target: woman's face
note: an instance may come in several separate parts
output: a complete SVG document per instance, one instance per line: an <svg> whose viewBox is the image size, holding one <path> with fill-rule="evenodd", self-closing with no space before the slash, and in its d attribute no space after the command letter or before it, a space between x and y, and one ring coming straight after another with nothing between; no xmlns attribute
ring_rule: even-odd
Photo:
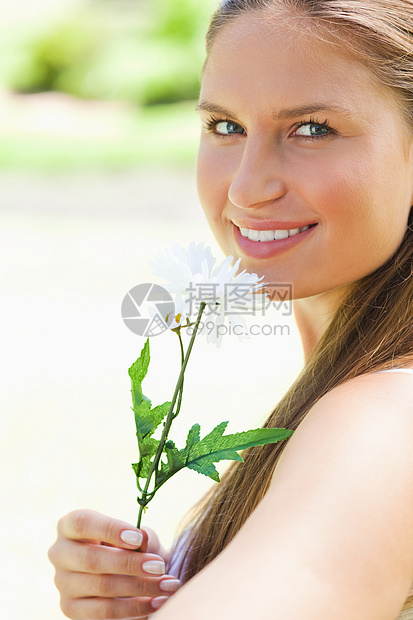
<svg viewBox="0 0 413 620"><path fill-rule="evenodd" d="M238 18L223 29L215 41L205 69L200 99L200 113L204 126L198 160L198 184L200 199L214 234L225 253L242 259L241 267L264 276L268 283L293 283L295 299L307 297L349 285L378 268L396 251L404 236L413 196L412 140L391 93L380 87L364 65L345 54L344 50L305 34L297 34L256 14Z"/></svg>

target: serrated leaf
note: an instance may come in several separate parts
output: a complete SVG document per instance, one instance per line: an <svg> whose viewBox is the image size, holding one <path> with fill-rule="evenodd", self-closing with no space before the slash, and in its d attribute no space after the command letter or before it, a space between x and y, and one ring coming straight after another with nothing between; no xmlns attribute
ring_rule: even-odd
<svg viewBox="0 0 413 620"><path fill-rule="evenodd" d="M226 421L221 423L217 426L207 435L200 441L191 447L191 456L209 454L209 447L219 447L223 439L223 434L227 427L229 422Z"/></svg>
<svg viewBox="0 0 413 620"><path fill-rule="evenodd" d="M208 477L217 482L220 482L219 474L216 468L212 459L208 457L203 458L189 463L187 465L188 468Z"/></svg>
<svg viewBox="0 0 413 620"><path fill-rule="evenodd" d="M242 457L237 453L240 451L250 447L274 443L286 439L292 435L293 431L285 429L267 428L255 429L248 431L224 436L223 434L229 422L223 422L216 427L202 440L193 444L188 451L187 447L181 452L185 454L187 467L211 478L216 481L219 481L219 476L217 471L213 464L223 460L234 460L243 461Z"/></svg>
<svg viewBox="0 0 413 620"><path fill-rule="evenodd" d="M135 422L137 432L141 437L146 435L150 432L152 427L151 420L151 408L149 404L146 400L142 400L139 406L135 406L134 410Z"/></svg>
<svg viewBox="0 0 413 620"><path fill-rule="evenodd" d="M288 438L293 434L293 431L283 428L261 428L233 434L225 436L219 436L222 427L225 429L228 423L227 422L219 425L197 445L194 449L196 451L200 450L202 444L202 449L209 447L214 450L223 450L232 449L238 451L246 449L250 447L264 445L277 442Z"/></svg>
<svg viewBox="0 0 413 620"><path fill-rule="evenodd" d="M152 435L167 415L169 411L171 403L167 402L160 405L151 410L148 404L143 401L135 414L135 419L140 457L143 461L139 478L145 478L149 473L152 457L156 454L160 441L152 437Z"/></svg>
<svg viewBox="0 0 413 620"><path fill-rule="evenodd" d="M146 458L141 458L141 460L137 463L132 464L132 467L135 473L136 477L142 479L146 479L149 474L149 473L151 466L151 458L149 457L144 457Z"/></svg>
<svg viewBox="0 0 413 620"><path fill-rule="evenodd" d="M196 424L192 426L192 427L189 431L187 436L186 445L183 451L185 455L189 454L190 449L198 443L200 442L200 428L201 428L199 424Z"/></svg>
<svg viewBox="0 0 413 620"><path fill-rule="evenodd" d="M142 400L146 401L150 400L143 396L141 384L147 373L150 361L150 356L149 337L142 349L139 357L128 370L128 373L131 379L132 387L131 392L134 412L141 404Z"/></svg>
<svg viewBox="0 0 413 620"><path fill-rule="evenodd" d="M147 402L142 401L141 406L135 410L135 422L138 436L138 440L152 435L168 414L171 404L170 402L166 402L156 407L152 410Z"/></svg>
<svg viewBox="0 0 413 620"><path fill-rule="evenodd" d="M173 441L169 440L164 447L164 452L167 458L167 462L162 461L159 469L156 473L155 480L155 484L157 487L163 484L166 480L185 467L185 459L182 455L182 451L178 451Z"/></svg>
<svg viewBox="0 0 413 620"><path fill-rule="evenodd" d="M146 438L141 442L139 450L141 459L142 458L155 456L160 441L153 438Z"/></svg>
<svg viewBox="0 0 413 620"><path fill-rule="evenodd" d="M148 370L150 359L149 338L142 349L139 357L136 361L129 369L129 375L131 379L132 387L131 391L133 407L140 458L140 463L132 465L135 473L139 478L146 478L150 471L152 459L156 453L159 445L159 441L151 437L167 415L170 409L171 403L167 402L152 409L151 401L142 393L142 382L146 375Z"/></svg>
<svg viewBox="0 0 413 620"><path fill-rule="evenodd" d="M143 394L142 395L142 399L148 403L151 408L152 406L152 401L147 397Z"/></svg>
<svg viewBox="0 0 413 620"><path fill-rule="evenodd" d="M135 413L136 434L138 442L139 453L141 458L151 457L156 453L159 442L151 437L157 425L152 416L152 412L148 403L142 400L140 407L136 408Z"/></svg>
<svg viewBox="0 0 413 620"><path fill-rule="evenodd" d="M189 431L187 436L186 445L184 449L180 451L177 450L175 443L171 440L167 441L164 448L164 452L167 457L167 462L161 462L159 471L156 474L156 478L155 482L156 486L161 486L164 482L186 466L187 458L192 447L200 441L200 424L195 424Z"/></svg>
<svg viewBox="0 0 413 620"><path fill-rule="evenodd" d="M147 373L150 361L150 356L149 337L145 343L142 349L139 357L129 369L128 372L133 384L136 383L141 383L145 377Z"/></svg>
<svg viewBox="0 0 413 620"><path fill-rule="evenodd" d="M185 466L185 462L182 458L178 450L175 445L173 441L168 441L165 446L164 451L166 454L168 467L170 471L178 471Z"/></svg>

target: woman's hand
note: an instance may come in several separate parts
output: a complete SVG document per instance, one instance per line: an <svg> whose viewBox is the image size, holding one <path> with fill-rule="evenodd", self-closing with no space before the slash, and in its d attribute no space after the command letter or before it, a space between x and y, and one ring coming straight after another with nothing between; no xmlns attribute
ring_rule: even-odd
<svg viewBox="0 0 413 620"><path fill-rule="evenodd" d="M140 530L124 522L87 510L80 510L68 514L59 521L57 540L49 551L49 558L56 570L55 583L61 595L61 608L64 614L73 620L118 619L132 619L145 618L156 611L180 586L179 580L165 574L165 554L155 533L148 529Z"/></svg>

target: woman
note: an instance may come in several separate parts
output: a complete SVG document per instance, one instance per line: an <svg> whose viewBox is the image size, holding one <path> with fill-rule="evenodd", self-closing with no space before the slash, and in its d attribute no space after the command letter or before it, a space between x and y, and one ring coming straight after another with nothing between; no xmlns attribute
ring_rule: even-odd
<svg viewBox="0 0 413 620"><path fill-rule="evenodd" d="M413 282L413 2L409 0L228 0L215 14L207 38L208 50L199 105L203 127L198 166L199 195L210 224L224 252L242 258L242 267L265 276L265 282L293 282L295 312L307 360L302 372L265 424L296 429L290 441L244 452L245 464L235 463L199 507L172 555L169 574L165 574L165 555L155 535L95 513L80 510L60 520L58 540L50 552L65 614L74 619L146 617L168 601L156 617L160 620L185 619L376 620L413 619L413 596L408 595L413 582ZM180 585L175 576L188 584L169 600Z"/></svg>

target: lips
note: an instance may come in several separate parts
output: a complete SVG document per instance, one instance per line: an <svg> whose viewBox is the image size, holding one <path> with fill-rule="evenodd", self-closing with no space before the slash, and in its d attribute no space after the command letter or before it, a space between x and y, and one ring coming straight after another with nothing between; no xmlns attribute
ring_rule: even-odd
<svg viewBox="0 0 413 620"><path fill-rule="evenodd" d="M291 223L273 222L254 222L254 229L249 221L249 226L240 226L233 224L234 234L235 240L242 254L249 257L258 259L273 258L293 248L299 244L304 242L308 237L313 236L314 232L318 225L317 223L309 224L304 224L297 222Z"/></svg>
<svg viewBox="0 0 413 620"><path fill-rule="evenodd" d="M247 238L252 241L266 242L269 241L285 239L289 237L292 237L306 231L310 228L310 224L302 227L289 229L260 230L256 230L251 228L240 228L241 235L245 238Z"/></svg>

